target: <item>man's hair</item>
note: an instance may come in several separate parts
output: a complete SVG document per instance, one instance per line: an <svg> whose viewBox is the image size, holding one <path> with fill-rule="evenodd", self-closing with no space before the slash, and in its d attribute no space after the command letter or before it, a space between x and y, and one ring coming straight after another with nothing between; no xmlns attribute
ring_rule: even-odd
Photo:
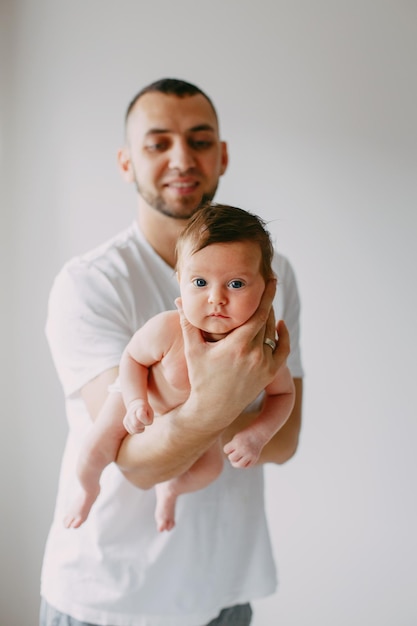
<svg viewBox="0 0 417 626"><path fill-rule="evenodd" d="M201 94L210 104L214 112L217 120L217 112L211 99L200 88L193 84L180 79L170 78L163 78L151 83L140 90L133 98L128 106L125 117L125 122L127 122L131 112L140 98L147 93L161 93L167 95L173 95L179 98L183 98Z"/></svg>
<svg viewBox="0 0 417 626"><path fill-rule="evenodd" d="M197 211L190 220L186 227L177 240L176 250L177 268L180 263L181 255L185 249L193 254L212 244L248 241L259 244L261 252L261 262L260 271L265 281L270 280L274 275L271 265L274 252L270 234L266 228L266 222L258 216L245 210L233 206L214 203L209 203Z"/></svg>

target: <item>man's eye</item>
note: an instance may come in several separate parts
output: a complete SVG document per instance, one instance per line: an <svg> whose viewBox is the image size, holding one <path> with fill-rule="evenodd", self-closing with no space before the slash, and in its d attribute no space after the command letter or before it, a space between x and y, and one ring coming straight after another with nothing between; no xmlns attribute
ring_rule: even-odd
<svg viewBox="0 0 417 626"><path fill-rule="evenodd" d="M233 289L239 289L243 287L244 285L243 281L239 280L232 280L229 284L229 286Z"/></svg>
<svg viewBox="0 0 417 626"><path fill-rule="evenodd" d="M156 152L165 150L167 147L167 142L156 142L154 143L150 143L145 146L147 151L152 152Z"/></svg>
<svg viewBox="0 0 417 626"><path fill-rule="evenodd" d="M193 149L202 151L208 149L212 146L212 141L204 140L190 140L190 145Z"/></svg>
<svg viewBox="0 0 417 626"><path fill-rule="evenodd" d="M207 283L205 279L201 278L196 278L198 279L194 279L193 284L197 287L202 287L206 286Z"/></svg>

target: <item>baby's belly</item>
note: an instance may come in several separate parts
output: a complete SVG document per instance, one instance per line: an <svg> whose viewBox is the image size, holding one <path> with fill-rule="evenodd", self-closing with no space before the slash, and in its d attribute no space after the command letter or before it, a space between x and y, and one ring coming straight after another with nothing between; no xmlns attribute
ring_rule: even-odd
<svg viewBox="0 0 417 626"><path fill-rule="evenodd" d="M180 366L176 368L154 368L149 377L148 390L150 404L156 413L162 414L185 402L189 395L190 389L187 369Z"/></svg>

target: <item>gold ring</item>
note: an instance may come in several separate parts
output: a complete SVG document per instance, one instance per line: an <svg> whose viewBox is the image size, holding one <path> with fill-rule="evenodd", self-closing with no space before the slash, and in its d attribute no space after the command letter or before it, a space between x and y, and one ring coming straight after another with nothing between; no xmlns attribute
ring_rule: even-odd
<svg viewBox="0 0 417 626"><path fill-rule="evenodd" d="M264 339L264 344L268 345L272 350L273 351L275 350L276 346L276 342L269 338L265 338L267 339Z"/></svg>

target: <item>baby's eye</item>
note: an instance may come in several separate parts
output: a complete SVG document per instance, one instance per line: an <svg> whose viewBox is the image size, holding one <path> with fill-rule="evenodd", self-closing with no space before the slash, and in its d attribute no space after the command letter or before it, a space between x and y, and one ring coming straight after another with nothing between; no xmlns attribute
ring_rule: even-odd
<svg viewBox="0 0 417 626"><path fill-rule="evenodd" d="M202 287L206 286L207 283L205 279L201 278L197 278L193 280L193 284L197 287Z"/></svg>
<svg viewBox="0 0 417 626"><path fill-rule="evenodd" d="M230 287L233 289L239 289L243 287L244 286L244 282L240 280L233 280L229 283L229 287Z"/></svg>

